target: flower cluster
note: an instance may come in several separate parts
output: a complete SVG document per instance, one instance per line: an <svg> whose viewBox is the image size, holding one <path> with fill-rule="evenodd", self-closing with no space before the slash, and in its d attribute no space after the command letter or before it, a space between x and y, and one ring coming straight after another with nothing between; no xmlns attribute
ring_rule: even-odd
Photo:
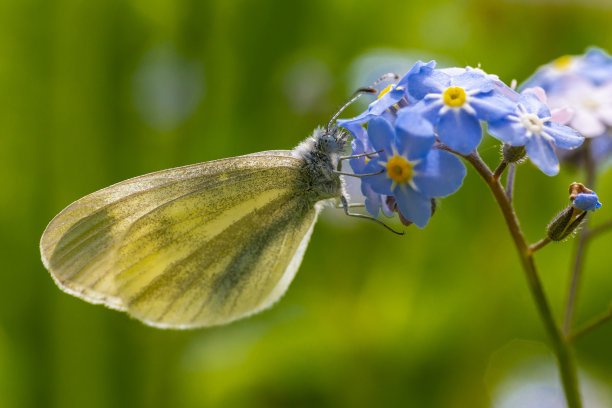
<svg viewBox="0 0 612 408"><path fill-rule="evenodd" d="M362 175L362 191L366 197L366 208L371 215L378 216L381 207L386 216L397 210L401 217L422 228L427 224L435 207L435 199L453 194L461 186L466 170L458 155L467 156L477 148L482 138L482 124L487 123L490 134L509 146L522 146L533 163L548 175L556 175L559 169L555 148L574 149L582 144L585 138L564 124L570 118L566 110L552 110L548 107L546 95L541 89L527 89L520 94L503 83L497 76L488 74L476 67L436 69L434 61L426 63L419 61L397 83L386 88L365 112L351 119L338 120L338 125L347 129L353 136L352 146L354 155L369 153L368 157L361 157L350 160L354 172Z"/></svg>
<svg viewBox="0 0 612 408"><path fill-rule="evenodd" d="M589 48L584 55L569 56L563 56L539 68L534 75L525 81L521 88L534 87L539 87L547 92L550 108L568 107L573 115L568 124L586 138L592 138L592 155L596 162L607 160L612 156L612 135L610 131L612 124L612 57L599 48Z"/></svg>

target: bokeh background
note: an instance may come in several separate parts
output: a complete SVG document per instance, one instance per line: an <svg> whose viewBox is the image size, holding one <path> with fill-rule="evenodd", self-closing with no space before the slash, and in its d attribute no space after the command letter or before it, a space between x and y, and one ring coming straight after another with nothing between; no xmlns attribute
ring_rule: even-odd
<svg viewBox="0 0 612 408"><path fill-rule="evenodd" d="M373 406L448 407L526 406L518 400L525 393L554 400L555 370L546 339L500 213L480 179L471 169L461 191L444 201L426 229L409 228L401 238L371 223L348 218L329 208L316 227L301 268L287 294L271 310L224 327L180 332L151 329L121 313L88 304L58 290L40 261L38 241L48 221L71 201L120 180L156 170L264 150L292 148L326 119L352 91L388 69L404 69L417 59L435 59L447 65L477 65L507 81L525 79L537 66L564 54L581 54L589 44L612 50L612 3L607 0L480 0L419 2L323 0L270 1L256 0L99 0L1 0L0 5L0 281L0 407L248 407ZM527 163L517 171L516 207L529 241L539 240L549 219L567 204L567 185L584 176L568 167L551 179ZM612 407L612 327L611 323L577 342L576 354L592 407ZM612 235L602 235L589 249L576 317L578 323L606 309L612 299ZM562 317L574 241L550 245L536 259L555 314ZM600 177L597 191L604 206L593 219L594 224L611 218L612 173ZM498 144L488 137L480 149L492 167L499 160ZM355 115L364 104L352 107L344 117Z"/></svg>

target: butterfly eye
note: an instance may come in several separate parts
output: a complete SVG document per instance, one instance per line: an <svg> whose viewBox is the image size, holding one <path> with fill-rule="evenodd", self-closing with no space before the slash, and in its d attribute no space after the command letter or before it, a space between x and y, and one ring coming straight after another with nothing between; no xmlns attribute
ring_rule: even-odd
<svg viewBox="0 0 612 408"><path fill-rule="evenodd" d="M336 138L334 134L328 134L321 136L321 143L324 151L329 152L337 152L341 150L344 144L342 140Z"/></svg>

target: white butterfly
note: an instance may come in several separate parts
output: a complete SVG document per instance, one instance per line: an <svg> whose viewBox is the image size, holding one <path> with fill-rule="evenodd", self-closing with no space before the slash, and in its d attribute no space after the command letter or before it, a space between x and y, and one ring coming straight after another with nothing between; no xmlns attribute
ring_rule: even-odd
<svg viewBox="0 0 612 408"><path fill-rule="evenodd" d="M292 151L269 151L160 171L124 181L91 194L71 204L53 219L44 232L40 245L43 262L60 288L91 303L100 303L117 310L122 310L152 326L167 328L188 328L223 324L265 309L278 300L287 289L301 262L322 202L340 198L348 215L348 208L337 168L348 134L328 124L327 128L319 129Z"/></svg>

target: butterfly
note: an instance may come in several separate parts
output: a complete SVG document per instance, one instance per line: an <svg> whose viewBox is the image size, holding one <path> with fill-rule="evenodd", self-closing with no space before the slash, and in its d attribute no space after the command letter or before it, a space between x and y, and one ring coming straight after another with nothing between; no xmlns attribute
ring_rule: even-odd
<svg viewBox="0 0 612 408"><path fill-rule="evenodd" d="M366 215L350 213L341 177L339 162L355 156L340 157L350 133L331 125L339 113L362 93L371 92L371 88L362 88L336 112L326 127L316 129L312 135L292 150L267 151L160 171L129 179L93 193L69 205L51 221L42 235L40 246L43 262L58 286L64 291L92 303L123 311L151 326L180 329L219 325L253 314L270 306L285 293L301 262L319 212L326 201L339 199L347 215L370 218Z"/></svg>

